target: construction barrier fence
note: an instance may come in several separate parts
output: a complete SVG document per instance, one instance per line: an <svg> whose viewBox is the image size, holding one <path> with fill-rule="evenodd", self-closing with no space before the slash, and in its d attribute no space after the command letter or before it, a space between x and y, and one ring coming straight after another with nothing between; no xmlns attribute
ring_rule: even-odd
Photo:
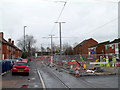
<svg viewBox="0 0 120 90"><path fill-rule="evenodd" d="M97 54L95 55L62 55L60 58L60 55L49 56L45 56L38 59L43 61L42 62L48 66L54 66L61 67L63 69L67 70L71 72L71 71L75 73L77 72L75 71L79 71L81 73L85 73L87 69L88 72L103 72L114 73L118 74L118 67L120 67L120 61L117 57L116 59L116 55L111 54L113 55L100 54ZM116 61L113 61L113 60L114 56ZM76 70L77 69L79 70Z"/></svg>

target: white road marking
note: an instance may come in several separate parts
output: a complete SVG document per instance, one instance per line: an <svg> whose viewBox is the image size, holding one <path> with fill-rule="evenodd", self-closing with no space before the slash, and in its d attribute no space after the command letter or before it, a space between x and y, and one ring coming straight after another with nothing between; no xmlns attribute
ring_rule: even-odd
<svg viewBox="0 0 120 90"><path fill-rule="evenodd" d="M44 90L46 90L46 87L42 77L38 69L37 71L42 84Z"/></svg>

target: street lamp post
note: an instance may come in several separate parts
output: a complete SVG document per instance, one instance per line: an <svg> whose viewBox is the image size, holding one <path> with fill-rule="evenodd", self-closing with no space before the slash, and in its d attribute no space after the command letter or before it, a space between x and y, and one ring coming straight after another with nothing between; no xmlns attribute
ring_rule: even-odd
<svg viewBox="0 0 120 90"><path fill-rule="evenodd" d="M56 22L54 23L59 23L59 27L60 39L60 63L61 65L61 60L62 52L62 48L61 44L62 46L61 34L61 24L63 23L67 23L65 22Z"/></svg>
<svg viewBox="0 0 120 90"><path fill-rule="evenodd" d="M24 26L24 54L25 54L25 28L28 26ZM24 56L25 56L25 55L24 55Z"/></svg>

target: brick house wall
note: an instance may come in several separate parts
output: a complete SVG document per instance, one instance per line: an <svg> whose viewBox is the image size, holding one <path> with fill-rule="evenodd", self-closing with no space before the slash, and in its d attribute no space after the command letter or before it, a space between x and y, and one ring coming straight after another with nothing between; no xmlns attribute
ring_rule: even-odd
<svg viewBox="0 0 120 90"><path fill-rule="evenodd" d="M115 54L115 44L114 44L110 46L110 44L106 45L105 46L105 50L106 54L110 54L111 53ZM112 50L112 48L113 48L113 49Z"/></svg>
<svg viewBox="0 0 120 90"><path fill-rule="evenodd" d="M119 55L120 51L120 38L118 39L116 39L112 41L108 44L105 45L106 49L106 56L109 56L111 58L115 55L118 60L120 57Z"/></svg>
<svg viewBox="0 0 120 90"><path fill-rule="evenodd" d="M106 42L105 42L102 44L98 46L97 46L96 50L96 54L106 54L105 49L105 44L108 44L110 42L108 41Z"/></svg>
<svg viewBox="0 0 120 90"><path fill-rule="evenodd" d="M14 58L15 57L16 58L21 57L21 51L19 51L16 47L15 52Z"/></svg>
<svg viewBox="0 0 120 90"><path fill-rule="evenodd" d="M105 47L106 57L107 55L110 60L111 62L113 57L113 56L115 53L115 44L110 45L112 44L107 44L109 45L105 45Z"/></svg>
<svg viewBox="0 0 120 90"><path fill-rule="evenodd" d="M7 45L4 43L2 43L2 59L7 59L7 53L8 53L7 49Z"/></svg>
<svg viewBox="0 0 120 90"><path fill-rule="evenodd" d="M85 55L83 54L88 54L88 48L91 46L98 44L99 43L95 40L91 38L87 40L85 40L79 44L73 49L74 51L74 55L78 54Z"/></svg>
<svg viewBox="0 0 120 90"><path fill-rule="evenodd" d="M104 42L100 43L99 43L91 47L89 47L89 50L90 54L105 54L105 45L109 43L109 41Z"/></svg>
<svg viewBox="0 0 120 90"><path fill-rule="evenodd" d="M1 54L2 52L0 60L3 59L11 59L19 57L21 57L21 53L23 52L14 45L14 41L11 42L11 39L8 39L8 41L5 40L3 36L4 36L2 32L0 32L0 34L2 37L1 36L2 40L2 46L1 44L2 49ZM17 51L16 52L16 50L17 50Z"/></svg>
<svg viewBox="0 0 120 90"><path fill-rule="evenodd" d="M16 55L15 53L15 57L16 59L19 55L18 54L18 49L15 49L15 51Z"/></svg>

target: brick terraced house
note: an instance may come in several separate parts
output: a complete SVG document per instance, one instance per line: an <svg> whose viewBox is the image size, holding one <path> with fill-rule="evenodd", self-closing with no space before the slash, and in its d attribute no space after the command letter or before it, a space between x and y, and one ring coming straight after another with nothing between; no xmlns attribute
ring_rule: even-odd
<svg viewBox="0 0 120 90"><path fill-rule="evenodd" d="M107 41L105 42L99 43L95 45L88 48L88 51L89 55L96 54L105 54L105 45L109 43L109 41Z"/></svg>
<svg viewBox="0 0 120 90"><path fill-rule="evenodd" d="M22 51L17 47L14 45L14 41L11 41L10 37L8 40L8 41L4 39L4 33L2 32L0 32L0 43L1 41L0 49L0 53L1 51L0 55L1 53L0 57L1 55L0 60L3 59L12 59L16 58L21 57L21 55Z"/></svg>
<svg viewBox="0 0 120 90"><path fill-rule="evenodd" d="M116 39L105 45L105 48L106 56L110 56L108 57L111 58L115 55L119 60L120 55L119 57L120 49L120 38L118 39Z"/></svg>
<svg viewBox="0 0 120 90"><path fill-rule="evenodd" d="M94 45L98 44L99 43L95 40L91 38L83 41L75 47L74 46L73 51L74 55L79 55L77 54L83 55L87 54L86 55L88 54L88 48Z"/></svg>

